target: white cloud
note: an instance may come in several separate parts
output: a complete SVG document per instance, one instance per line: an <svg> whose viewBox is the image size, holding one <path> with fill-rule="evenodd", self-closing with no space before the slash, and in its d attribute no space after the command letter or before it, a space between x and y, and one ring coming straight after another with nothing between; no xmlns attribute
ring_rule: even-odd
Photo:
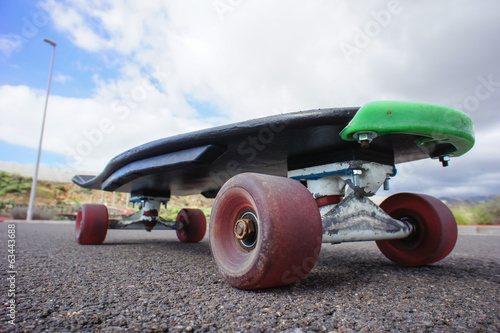
<svg viewBox="0 0 500 333"><path fill-rule="evenodd" d="M94 2L85 4L80 1L75 1L70 4L60 3L53 0L46 0L48 1L43 1L41 6L52 16L57 27L62 31L69 31L72 41L78 46L89 51L98 51L105 47L106 43L106 39L99 35L98 24L92 24L91 16L83 16L81 10L82 6L94 6ZM87 13L91 14L91 8L89 7Z"/></svg>
<svg viewBox="0 0 500 333"><path fill-rule="evenodd" d="M22 44L21 40L18 38L19 39L10 38L12 37L2 35L1 37L0 35L0 52L7 56L7 57L11 55L14 51L18 50L21 48Z"/></svg>
<svg viewBox="0 0 500 333"><path fill-rule="evenodd" d="M177 115L170 111L168 98L151 89L146 91L148 95L143 100L133 96L126 100L117 100L104 93L96 98L70 98L50 95L49 99L43 147L47 150L67 156L66 163L60 167L99 172L112 157L125 150L140 144L167 136L199 129L210 125L185 115ZM31 89L25 86L0 86L0 98L3 102L0 114L2 118L0 125L0 139L10 143L31 147L37 147L45 99L45 92ZM129 91L134 95L134 88ZM137 84L133 87L143 87Z"/></svg>
<svg viewBox="0 0 500 333"><path fill-rule="evenodd" d="M463 82L492 72L481 73L472 58L493 61L492 52L481 52L490 45L483 36L487 32L491 34L491 24L496 23L495 4L479 5L464 0L458 6L451 2L418 4L395 1L378 1L360 6L358 1L317 3L296 1L250 2L226 2L232 9L225 11L221 21L220 12L212 2L190 0L181 2L173 1L149 1L145 4L123 3L108 1L93 2L77 1L65 6L61 5L52 11L57 27L71 36L77 45L87 50L103 53L114 65L118 64L125 79L141 76L140 68L155 68L166 75L157 78L166 92L182 100L187 95L202 100L209 100L232 120L240 120L286 110L363 104L368 101L388 98L426 101L448 105L460 99L459 92L465 89ZM359 49L349 62L341 50L342 43L348 43ZM423 27L422 23L424 18L432 22Z"/></svg>
<svg viewBox="0 0 500 333"><path fill-rule="evenodd" d="M73 80L73 78L71 76L62 74L63 73L56 72L53 76L53 80L56 82L63 84L65 84L68 82Z"/></svg>
<svg viewBox="0 0 500 333"><path fill-rule="evenodd" d="M73 147L86 137L81 132L94 130L103 117L111 118L115 129L86 160L89 166L100 166L112 156L124 149L160 137L208 126L214 122L242 120L275 113L322 107L361 105L371 100L390 99L414 100L453 106L474 95L480 75L500 82L499 46L494 42L500 38L498 26L500 7L499 1L421 1L415 2L381 1L364 2L356 1L335 2L291 1L227 1L231 8L222 14L212 1L168 1L120 2L102 0L89 2L81 0L63 3L46 0L43 5L51 14L57 29L68 36L78 47L102 56L104 63L118 68L120 75L114 78L94 76L96 87L91 99L51 97L50 111L55 118L54 132L61 131L66 143ZM479 133L498 133L500 118L493 116L500 105L500 87L469 112ZM476 177L471 170L488 161L488 141L479 140L473 152L456 161L466 161L463 168L451 167L446 171L456 179L466 178L464 188L477 186ZM42 110L41 94L26 87L2 87L2 94L12 90L24 101L10 101L10 110ZM217 108L218 114L201 116L186 100L187 96L199 101L206 101ZM441 173L425 167L425 176L420 183L425 190L441 177ZM11 130L11 137L33 146L28 130ZM358 49L351 59L347 59L340 46L347 42ZM64 153L64 148L55 137L46 139L49 149ZM37 126L32 118L28 127L32 130ZM433 160L424 165L440 165ZM25 119L13 117L14 123ZM146 88L146 96L139 95ZM24 132L24 137L14 132Z"/></svg>

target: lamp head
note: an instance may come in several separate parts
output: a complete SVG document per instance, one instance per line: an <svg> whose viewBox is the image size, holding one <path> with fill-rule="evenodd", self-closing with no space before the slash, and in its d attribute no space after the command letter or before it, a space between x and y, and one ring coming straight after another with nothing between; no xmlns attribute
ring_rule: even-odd
<svg viewBox="0 0 500 333"><path fill-rule="evenodd" d="M55 47L56 45L56 43L46 38L45 38L42 40L50 44Z"/></svg>

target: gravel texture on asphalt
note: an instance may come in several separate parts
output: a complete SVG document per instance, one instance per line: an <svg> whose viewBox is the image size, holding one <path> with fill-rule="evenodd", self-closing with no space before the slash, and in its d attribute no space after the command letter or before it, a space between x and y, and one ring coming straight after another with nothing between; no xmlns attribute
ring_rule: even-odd
<svg viewBox="0 0 500 333"><path fill-rule="evenodd" d="M0 299L2 303L0 331L5 332L211 332L227 331L344 332L358 331L459 332L463 331L500 332L500 236L461 235L454 251L448 258L434 265L418 268L406 268L395 266L380 254L374 242L323 245L318 263L307 279L293 286L266 290L244 291L233 288L222 281L212 260L207 239L197 244L180 244L173 231L156 231L110 230L104 244L99 246L80 246L74 240L74 224L39 224L18 222L16 226L15 326L8 323L9 290L7 252L7 223L0 223L1 271Z"/></svg>

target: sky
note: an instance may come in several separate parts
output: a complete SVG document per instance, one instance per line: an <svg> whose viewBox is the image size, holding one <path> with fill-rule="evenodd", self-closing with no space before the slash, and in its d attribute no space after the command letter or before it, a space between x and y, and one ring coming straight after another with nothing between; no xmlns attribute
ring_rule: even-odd
<svg viewBox="0 0 500 333"><path fill-rule="evenodd" d="M111 1L2 0L0 7L0 160L35 164L43 113L53 47L42 39L47 38L57 43L41 158L42 164L66 169L68 174L83 171L90 174L98 174L111 158L125 150L156 139L219 125L275 114L311 109L362 105L375 100L398 100L434 103L458 109L470 116L475 123L476 145L468 154L451 160L449 167L443 168L438 161L429 159L398 165L398 175L392 180L390 192L418 192L438 196L500 195L500 0L338 1L255 0Z"/></svg>

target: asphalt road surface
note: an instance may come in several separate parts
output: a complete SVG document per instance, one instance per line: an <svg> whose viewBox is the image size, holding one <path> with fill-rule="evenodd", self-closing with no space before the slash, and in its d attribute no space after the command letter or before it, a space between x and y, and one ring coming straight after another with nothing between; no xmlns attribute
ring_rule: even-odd
<svg viewBox="0 0 500 333"><path fill-rule="evenodd" d="M8 262L8 223L0 223L0 265L1 271L0 300L2 304L0 332L60 332L185 331L189 332L228 331L348 332L352 331L479 332L500 332L500 236L461 235L454 251L448 258L434 265L418 268L406 268L395 266L381 255L373 242L323 246L318 263L307 279L291 287L254 291L240 291L223 282L212 261L207 239L198 244L180 244L172 231L156 231L110 230L103 246L81 246L74 242L74 224L19 223L9 231L15 234L15 256Z"/></svg>

